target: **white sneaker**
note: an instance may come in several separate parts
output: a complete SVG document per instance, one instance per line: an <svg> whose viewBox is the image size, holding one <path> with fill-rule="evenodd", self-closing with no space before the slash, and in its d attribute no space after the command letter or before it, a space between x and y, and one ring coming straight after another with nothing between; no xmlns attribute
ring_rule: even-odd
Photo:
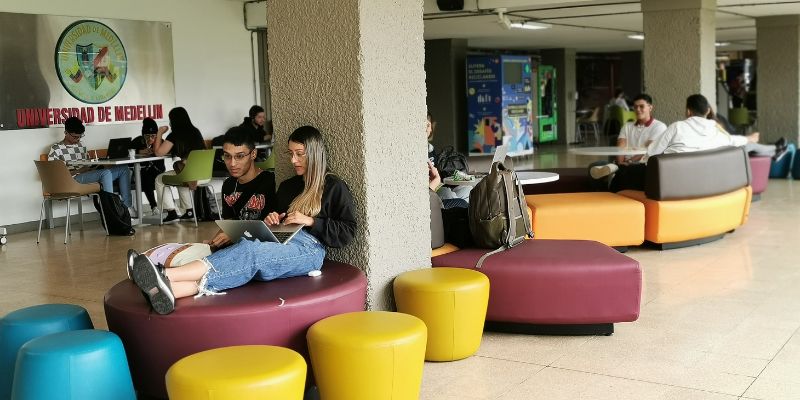
<svg viewBox="0 0 800 400"><path fill-rule="evenodd" d="M154 216L160 216L161 212L161 210L157 207L151 209L151 215Z"/></svg>
<svg viewBox="0 0 800 400"><path fill-rule="evenodd" d="M605 165L599 166L595 166L590 169L590 174L593 179L600 179L615 173L620 168L615 164L610 163Z"/></svg>

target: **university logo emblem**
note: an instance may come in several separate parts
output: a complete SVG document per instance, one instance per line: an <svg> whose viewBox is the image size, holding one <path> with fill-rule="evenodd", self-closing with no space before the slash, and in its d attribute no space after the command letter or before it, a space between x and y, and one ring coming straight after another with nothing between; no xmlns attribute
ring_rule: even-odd
<svg viewBox="0 0 800 400"><path fill-rule="evenodd" d="M127 72L127 56L122 42L113 30L106 25L96 21L82 20L72 24L65 29L60 36L55 49L55 58L56 70L60 81L69 94L81 102L93 104L103 103L113 98L121 89L124 83Z"/></svg>

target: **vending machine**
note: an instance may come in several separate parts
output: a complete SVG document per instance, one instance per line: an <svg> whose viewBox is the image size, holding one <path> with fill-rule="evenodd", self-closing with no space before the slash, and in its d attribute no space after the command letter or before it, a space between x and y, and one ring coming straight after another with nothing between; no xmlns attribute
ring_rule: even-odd
<svg viewBox="0 0 800 400"><path fill-rule="evenodd" d="M470 154L492 154L497 146L506 144L510 155L533 154L533 141L535 126L531 119L533 106L533 77L530 56L491 56L475 55L467 58L468 136L469 150Z"/></svg>
<svg viewBox="0 0 800 400"><path fill-rule="evenodd" d="M558 113L557 102L556 71L553 66L545 65L539 65L537 68L538 79L537 79L539 91L538 112L537 118L538 122L538 143L548 142L557 140L557 119Z"/></svg>

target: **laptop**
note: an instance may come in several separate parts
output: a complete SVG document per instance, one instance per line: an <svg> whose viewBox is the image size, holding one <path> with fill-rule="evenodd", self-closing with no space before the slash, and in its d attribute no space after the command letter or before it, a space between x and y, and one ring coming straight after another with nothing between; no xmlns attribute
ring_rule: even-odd
<svg viewBox="0 0 800 400"><path fill-rule="evenodd" d="M131 138L117 138L115 139L110 139L107 150L107 159L126 158L128 157L128 151L131 146Z"/></svg>
<svg viewBox="0 0 800 400"><path fill-rule="evenodd" d="M302 224L292 224L286 225L282 224L275 226L270 226L261 220L217 220L216 223L225 233L231 239L242 237L248 240L254 240L274 242L285 244L297 234L303 226Z"/></svg>
<svg viewBox="0 0 800 400"><path fill-rule="evenodd" d="M496 147L494 152L492 161L488 165L485 171L476 171L472 174L478 177L483 177L489 174L492 165L496 162L503 162L509 169L514 167L505 161L507 154L508 145L501 145Z"/></svg>

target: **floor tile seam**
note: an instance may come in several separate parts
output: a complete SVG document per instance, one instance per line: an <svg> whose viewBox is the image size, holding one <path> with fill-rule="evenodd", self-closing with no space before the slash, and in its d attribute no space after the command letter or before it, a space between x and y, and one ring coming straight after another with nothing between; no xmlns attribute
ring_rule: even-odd
<svg viewBox="0 0 800 400"><path fill-rule="evenodd" d="M742 397L750 389L761 376L761 375L771 364L774 360L777 355L784 349L786 345L791 339L793 337L799 332L800 332L800 328L798 328L789 337L775 354L776 355L767 362L767 363L761 370L755 378L745 390L742 394Z"/></svg>
<svg viewBox="0 0 800 400"><path fill-rule="evenodd" d="M94 303L103 304L103 302L99 300L92 298L85 298L73 296L67 296L60 294L56 294L50 291L45 291L36 293L30 292L23 292L26 293L36 295L42 295L51 297L55 297L63 299L72 300L77 300ZM23 293L22 291L17 293Z"/></svg>
<svg viewBox="0 0 800 400"><path fill-rule="evenodd" d="M475 355L475 357L496 360L501 361L505 361L510 362L536 366L544 368L548 366L543 364L536 363L517 360L514 360L505 358L497 357L482 355Z"/></svg>
<svg viewBox="0 0 800 400"><path fill-rule="evenodd" d="M543 371L548 367L544 366L540 369L530 376L526 378L522 381L513 387L511 387L499 394L499 395L493 398L497 399L502 399L502 397L514 390L518 387L522 385Z"/></svg>
<svg viewBox="0 0 800 400"><path fill-rule="evenodd" d="M728 396L734 396L738 397L743 395L747 389L740 394L733 394L692 387L671 384L634 378L619 376L615 375L569 368L548 366L547 368L561 369L561 370L584 373L594 375L614 378L632 381L652 384L669 387L703 392Z"/></svg>

